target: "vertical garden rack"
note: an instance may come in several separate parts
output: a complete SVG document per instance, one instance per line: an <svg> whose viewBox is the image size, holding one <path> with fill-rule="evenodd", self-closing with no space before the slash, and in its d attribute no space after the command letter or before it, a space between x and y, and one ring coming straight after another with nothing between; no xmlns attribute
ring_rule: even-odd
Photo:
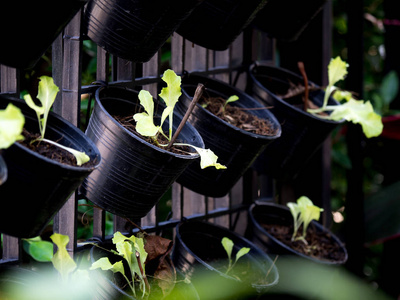
<svg viewBox="0 0 400 300"><path fill-rule="evenodd" d="M157 216L157 207L150 212L148 216L138 221L145 230L150 232L173 226L184 218L214 219L214 222L224 225L243 233L245 228L247 204L260 197L274 198L276 194L285 195L287 200L293 201L293 186L275 184L272 179L249 171L238 183L226 197L215 199L196 194L175 183L172 188L172 210L169 220L160 220ZM277 58L276 41L265 34L252 28L247 28L226 51L211 51L186 41L176 33L171 37L171 68L176 71L196 71L221 79L244 90L246 82L244 67L254 60L261 60L275 63ZM94 93L97 85L81 86L82 62L82 41L86 38L81 32L82 13L78 13L52 45L52 75L60 89L53 110L77 126L80 122L79 117L81 95ZM98 47L97 58L97 80L130 87L143 86L153 94L157 94L160 75L162 49L147 63L137 64L115 57L111 57L102 49ZM324 10L314 21L317 34L315 41L315 51L310 51L305 59L313 59L314 69L319 70L319 79L313 80L320 84L326 83L325 72L330 56L330 5L329 0ZM78 195L76 192L58 213L54 220L54 231L71 236L68 251L72 254L79 249L76 238L77 206ZM316 158L319 174L313 174L313 178L319 178L319 186L315 191L318 195L317 203L329 213L329 162L330 154L329 143L326 143ZM13 94L19 96L20 88L20 71L6 66L0 66L0 92ZM21 253L21 242L16 238L3 235L1 263L18 261ZM105 212L95 208L93 230L95 237L105 237ZM114 230L126 231L124 219L114 217ZM279 57L281 62L294 60L298 57L294 52L292 58ZM301 48L293 47L292 51L301 51Z"/></svg>

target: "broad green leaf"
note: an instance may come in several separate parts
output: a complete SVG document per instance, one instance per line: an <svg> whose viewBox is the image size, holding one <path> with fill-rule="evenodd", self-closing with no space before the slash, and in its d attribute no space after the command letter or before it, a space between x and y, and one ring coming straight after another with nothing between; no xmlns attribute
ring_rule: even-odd
<svg viewBox="0 0 400 300"><path fill-rule="evenodd" d="M40 237L37 237L29 239L24 239L24 241L28 243L28 251L29 255L37 261L42 262L48 262L52 261L54 248L52 243L47 241L43 241Z"/></svg>
<svg viewBox="0 0 400 300"><path fill-rule="evenodd" d="M164 101L168 107L174 107L178 100L181 95L181 77L176 74L173 70L168 69L164 73L162 77L162 80L167 83L167 87L164 87L159 95Z"/></svg>
<svg viewBox="0 0 400 300"><path fill-rule="evenodd" d="M152 137L156 135L159 130L159 126L155 126L153 118L154 110L154 105L153 98L149 92L145 90L141 90L139 93L139 98L141 105L145 108L145 112L140 113L136 113L133 117L136 122L136 131L142 135Z"/></svg>
<svg viewBox="0 0 400 300"><path fill-rule="evenodd" d="M187 144L187 146L193 147L200 156L200 165L201 169L202 169L213 166L217 169L226 169L227 167L219 163L217 163L218 156L215 155L214 152L209 149L205 149L197 147Z"/></svg>
<svg viewBox="0 0 400 300"><path fill-rule="evenodd" d="M231 260L232 248L233 250L234 243L229 238L225 237L224 236L221 242L228 256L229 260Z"/></svg>
<svg viewBox="0 0 400 300"><path fill-rule="evenodd" d="M250 250L251 249L247 247L243 247L237 252L235 262L236 262L243 256L247 254Z"/></svg>
<svg viewBox="0 0 400 300"><path fill-rule="evenodd" d="M55 233L49 237L58 248L52 259L52 262L55 269L60 273L63 280L66 280L69 274L77 268L76 264L72 258L67 251L66 247L69 241L69 236Z"/></svg>
<svg viewBox="0 0 400 300"><path fill-rule="evenodd" d="M90 157L85 153L60 144L51 140L46 139L42 139L42 140L47 142L48 143L55 145L73 154L77 161L77 165L80 166L90 160Z"/></svg>
<svg viewBox="0 0 400 300"><path fill-rule="evenodd" d="M329 117L331 119L337 121L343 119L350 121L356 124L361 124L363 131L367 138L374 137L380 135L383 129L382 121L380 116L374 112L373 108L370 102L368 101L364 103L362 100L356 100L352 99L347 102L341 105L336 106L332 107L333 110Z"/></svg>
<svg viewBox="0 0 400 300"><path fill-rule="evenodd" d="M0 149L5 149L11 146L15 141L24 139L21 134L23 127L25 123L25 119L19 108L10 103L4 110L0 110Z"/></svg>
<svg viewBox="0 0 400 300"><path fill-rule="evenodd" d="M90 268L90 270L94 270L99 268L103 270L110 270L115 273L119 272L120 273L124 275L125 275L124 269L122 261L119 261L113 264L110 262L108 257L103 257L98 260L94 262Z"/></svg>
<svg viewBox="0 0 400 300"><path fill-rule="evenodd" d="M169 113L163 112L163 117L160 126L161 127L166 117L164 114L167 114L169 117L169 141L172 137L173 119L173 110L181 94L181 77L177 75L173 70L168 69L164 73L162 79L164 81L167 83L167 87L164 87L159 95L164 101L167 106L165 110Z"/></svg>
<svg viewBox="0 0 400 300"><path fill-rule="evenodd" d="M338 55L336 58L332 59L331 60L328 66L328 71L329 85L332 86L334 85L339 81L344 79L348 72L347 71L348 64L346 62L342 61L340 57Z"/></svg>

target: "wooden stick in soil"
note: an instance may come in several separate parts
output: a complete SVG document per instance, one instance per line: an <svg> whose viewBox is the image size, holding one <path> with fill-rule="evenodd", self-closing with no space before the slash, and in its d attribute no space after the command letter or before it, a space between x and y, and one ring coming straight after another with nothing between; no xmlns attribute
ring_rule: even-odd
<svg viewBox="0 0 400 300"><path fill-rule="evenodd" d="M199 83L197 87L193 98L185 114L176 131L170 141L166 149L167 150L171 147L177 138L182 129L190 115L195 106L201 97L205 88L204 84Z"/></svg>
<svg viewBox="0 0 400 300"><path fill-rule="evenodd" d="M305 94L304 105L304 111L307 111L308 107L309 95L309 91L308 80L307 75L305 71L304 63L300 61L299 63L298 61L298 66L299 70L302 75L304 79Z"/></svg>

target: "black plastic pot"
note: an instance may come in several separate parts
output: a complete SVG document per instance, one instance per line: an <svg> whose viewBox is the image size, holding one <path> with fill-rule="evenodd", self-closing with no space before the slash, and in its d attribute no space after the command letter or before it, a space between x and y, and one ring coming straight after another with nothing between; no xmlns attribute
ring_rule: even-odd
<svg viewBox="0 0 400 300"><path fill-rule="evenodd" d="M305 2L293 0L268 0L267 4L264 7L257 15L253 22L256 27L269 34L273 37L279 39L279 40L288 42L297 40L298 38L307 26L322 9L327 0L312 0Z"/></svg>
<svg viewBox="0 0 400 300"><path fill-rule="evenodd" d="M199 293L200 299L236 299L246 295L251 296L263 294L278 283L279 277L278 271L269 256L258 248L251 242L239 235L223 227L206 222L196 221L186 221L177 225L176 230L176 235L171 256L175 267L184 274L189 277ZM236 277L225 274L222 268L227 266L227 255L221 243L222 237L227 237L233 241L234 245L232 256L234 260L237 251L243 247L249 247L251 250L238 261L242 275L246 272L252 279L239 279Z"/></svg>
<svg viewBox="0 0 400 300"><path fill-rule="evenodd" d="M138 92L120 86L100 87L96 92L94 109L90 119L86 133L94 142L99 149L103 159L101 166L90 175L82 185L82 194L88 199L104 209L120 216L136 220L145 216L159 200L185 168L194 161L199 164L198 154L192 155L175 154L150 144L137 135L122 127L112 116L114 115L127 116L132 115L141 109L138 99ZM178 139L203 149L204 144L200 135L190 124L186 124L180 134ZM155 116L160 117L164 107L161 103L155 103ZM174 132L178 126L182 118L179 114L174 114ZM168 128L168 117L164 124L164 129ZM155 118L156 123L160 118Z"/></svg>
<svg viewBox="0 0 400 300"><path fill-rule="evenodd" d="M216 50L226 50L229 46L237 37L249 24L254 18L258 12L267 2L267 0L204 0L193 12L177 29L177 33L186 39L196 44L209 49Z"/></svg>
<svg viewBox="0 0 400 300"><path fill-rule="evenodd" d="M262 224L277 224L288 225L293 224L293 218L288 207L272 203L261 202L251 205L249 209L249 221L246 236L256 245L261 249L268 253L279 255L295 255L317 263L332 265L342 265L347 261L348 255L345 247L338 237L329 230L314 220L310 224L309 226L313 226L318 232L324 232L328 233L332 240L339 245L343 259L339 260L324 260L305 255L293 249L277 239L271 234L263 228Z"/></svg>
<svg viewBox="0 0 400 300"><path fill-rule="evenodd" d="M225 196L245 172L253 163L259 154L262 153L269 144L280 136L281 130L279 123L272 113L268 109L252 110L246 111L263 119L268 119L275 133L270 136L259 135L238 128L222 120L204 108L199 104L197 104L188 120L198 131L202 137L206 147L212 150L218 157L218 161L227 167L227 169L216 169L212 167L201 169L199 164L193 164L189 166L177 180L182 185L200 194L212 197L220 197ZM240 100L230 103L230 105L245 108L252 108L263 107L257 101L242 91L224 82L214 79L198 75L190 74L182 78L182 95L177 104L177 109L182 113L187 110L199 82L204 84L206 89L202 95L212 97L220 97L227 99L233 95L237 95Z"/></svg>
<svg viewBox="0 0 400 300"><path fill-rule="evenodd" d="M280 95L284 94L291 84L304 84L303 78L296 74L282 68L255 63L250 66L248 81L247 92L260 102L267 106L272 106L271 111L279 121L282 127L282 133L281 137L273 142L262 155L261 154L253 166L258 172L266 174L280 180L290 180L296 177L300 171L306 167L310 159L320 147L324 141L335 128L344 121L333 121L323 119L306 112L302 108L302 101L300 96L291 100L291 102L282 99ZM311 83L317 89L309 93L309 98L316 106L322 106L324 95L324 91L315 84ZM341 105L330 97L328 105ZM295 105L297 101L300 107Z"/></svg>
<svg viewBox="0 0 400 300"><path fill-rule="evenodd" d="M95 165L87 167L71 166L54 161L26 148L19 143L15 143L7 149L3 150L3 157L8 169L8 179L0 188L2 207L0 217L0 232L13 236L26 238L37 236L88 175L99 166L101 159L99 151L93 143L80 129L57 115L51 112L47 121L46 138L75 149L86 153ZM0 109L4 109L10 102L20 108L25 117L25 128L31 132L39 132L37 114L25 104L22 100L4 96L0 96Z"/></svg>
<svg viewBox="0 0 400 300"><path fill-rule="evenodd" d="M182 22L202 0L171 1L123 0L89 0L88 4L85 11L85 25L87 36L97 44L112 54L125 59L136 62L148 62L167 40Z"/></svg>
<svg viewBox="0 0 400 300"><path fill-rule="evenodd" d="M3 41L3 45L0 49L0 63L11 67L23 69L32 68L70 21L85 4L88 0L59 0L55 1L47 0L36 0L34 1L2 1L0 8L0 35Z"/></svg>

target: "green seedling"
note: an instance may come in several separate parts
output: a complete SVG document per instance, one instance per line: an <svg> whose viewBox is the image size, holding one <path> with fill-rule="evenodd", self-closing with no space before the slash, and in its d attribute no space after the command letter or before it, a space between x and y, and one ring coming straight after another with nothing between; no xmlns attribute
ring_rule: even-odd
<svg viewBox="0 0 400 300"><path fill-rule="evenodd" d="M0 149L5 149L11 146L14 142L19 140L23 140L23 136L21 135L25 121L24 116L19 108L10 103L4 110L0 110Z"/></svg>
<svg viewBox="0 0 400 300"><path fill-rule="evenodd" d="M232 259L232 252L234 245L233 241L226 237L224 237L221 242L223 247L225 250L227 254L228 258L228 267L226 273L227 274L232 270L239 259L243 256L247 254L250 250L250 248L246 247L242 247L236 254L234 262Z"/></svg>
<svg viewBox="0 0 400 300"><path fill-rule="evenodd" d="M149 137L158 145L162 147L168 147L168 144L158 144L157 139L158 134L164 135L168 141L172 141L173 115L173 110L181 94L181 77L175 74L175 72L171 70L166 70L163 75L162 80L167 83L167 87L164 87L159 95L164 101L166 105L161 117L161 122L159 126L154 125L154 104L152 95L147 90L141 90L138 96L141 104L145 111L140 113L136 113L133 118L136 122L136 131L143 136ZM225 169L227 167L217 162L218 157L209 149L202 149L186 143L173 143L173 145L180 146L187 146L193 148L200 156L200 165L202 169L213 166L217 169ZM169 136L165 135L162 129L162 125L168 116L169 118Z"/></svg>
<svg viewBox="0 0 400 300"><path fill-rule="evenodd" d="M145 270L145 263L147 256L147 254L144 248L144 239L133 235L129 238L123 235L119 232L115 232L112 241L115 245L117 251L112 250L111 252L120 256L126 261L129 267L131 278L139 282L139 288L142 293L141 297L143 298L150 293L150 287L147 281ZM107 257L103 257L92 264L90 270L98 269L99 268L103 270L109 270L115 273L121 273L127 282L134 296L136 296L136 291L135 286L128 278L123 266L122 260L112 264Z"/></svg>
<svg viewBox="0 0 400 300"><path fill-rule="evenodd" d="M309 112L322 118L336 121L345 120L350 121L356 124L360 124L365 135L368 138L379 136L383 130L383 126L381 116L374 112L374 110L370 101L359 100L353 99L351 92L341 91L334 84L346 78L348 65L346 62L342 61L340 56L330 60L328 67L328 78L329 82L326 90L322 107L315 109L308 109ZM328 105L329 96L333 94L334 99L345 102L340 105ZM319 115L322 112L331 112L330 114L325 116Z"/></svg>
<svg viewBox="0 0 400 300"><path fill-rule="evenodd" d="M293 217L294 225L294 231L292 237L292 241L300 240L307 244L306 237L307 229L311 221L314 220L318 221L320 217L320 213L323 209L313 205L312 201L306 196L301 196L297 201L297 203L291 202L287 203L287 207L288 206ZM299 229L302 224L303 226L303 231L301 236L296 237Z"/></svg>
<svg viewBox="0 0 400 300"><path fill-rule="evenodd" d="M39 124L40 133L41 137L37 141L44 141L51 144L55 145L73 154L77 161L77 165L79 166L89 161L90 159L88 155L83 152L61 145L59 143L46 139L45 138L45 134L48 116L51 108L54 102L59 89L54 83L53 78L46 76L41 76L40 79L38 93L37 97L41 103L41 106L36 105L29 94L25 95L24 99L27 105L36 112Z"/></svg>
<svg viewBox="0 0 400 300"><path fill-rule="evenodd" d="M227 104L239 100L239 97L236 95L232 95L234 96L230 96L225 102L223 107L223 111L225 112Z"/></svg>

